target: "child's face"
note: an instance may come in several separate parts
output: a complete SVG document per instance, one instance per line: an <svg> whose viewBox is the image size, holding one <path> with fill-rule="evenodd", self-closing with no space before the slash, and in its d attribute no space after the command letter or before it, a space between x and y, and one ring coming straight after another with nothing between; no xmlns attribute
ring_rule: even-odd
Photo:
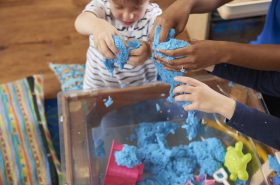
<svg viewBox="0 0 280 185"><path fill-rule="evenodd" d="M115 19L117 19L122 22L124 26L129 26L133 24L135 22L141 19L144 15L148 5L149 1L147 0L143 0L142 3L138 4L137 4L132 0L110 0L110 4L112 13Z"/></svg>

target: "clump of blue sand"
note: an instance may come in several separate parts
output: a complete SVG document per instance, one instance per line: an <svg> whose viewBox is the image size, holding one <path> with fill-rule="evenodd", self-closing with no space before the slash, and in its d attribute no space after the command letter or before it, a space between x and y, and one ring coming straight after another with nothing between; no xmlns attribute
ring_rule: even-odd
<svg viewBox="0 0 280 185"><path fill-rule="evenodd" d="M117 164L131 168L143 162L145 166L143 171L147 174L141 181L136 184L141 185L184 185L190 181L195 185L194 174L203 175L207 174L212 176L214 172L221 167L225 156L225 148L219 139L215 138L209 138L202 141L196 141L185 145L173 146L168 146L166 137L171 134L175 134L179 127L179 124L171 122L165 122L149 123L145 122L140 124L137 130L137 147L134 146L124 145L123 150L115 153L116 160Z"/></svg>
<svg viewBox="0 0 280 185"><path fill-rule="evenodd" d="M167 40L168 41L159 43L160 31L160 26L157 26L155 32L154 40L153 45L153 60L155 55L157 55L162 58L166 59L167 61L171 61L175 59L174 57L168 56L161 53L157 51L157 49L168 50L173 50L185 47L190 45L189 43L182 40L174 39L175 34L175 30L171 29L168 34ZM170 86L168 101L173 102L174 100L173 98L174 94L173 92L175 87L181 83L175 81L174 78L176 76L184 76L185 72L172 71L164 69L163 65L159 63L154 60L155 65L157 69L159 75L162 81L169 84ZM197 111L189 111L188 113L188 117L186 121L186 124L182 126L186 131L187 138L192 141L199 133L201 129L201 123L200 125L201 120ZM183 101L182 106L186 106L191 102L184 102ZM156 104L157 108L158 110L158 106Z"/></svg>
<svg viewBox="0 0 280 185"><path fill-rule="evenodd" d="M127 42L128 46L129 47L127 47L120 36L113 36L114 43L119 52L115 57L114 59L106 59L104 62L106 68L111 74L111 76L113 76L114 68L114 64L118 64L117 65L121 71L126 63L127 64L129 53L131 50L139 48L141 46L141 42L138 40L132 40Z"/></svg>
<svg viewBox="0 0 280 185"><path fill-rule="evenodd" d="M174 81L174 77L177 76L182 76L186 73L185 72L181 72L175 71L165 70L162 64L159 63L154 60L154 56L156 55L169 61L171 61L175 59L174 57L168 56L161 53L157 51L157 49L168 50L173 50L185 47L191 44L182 40L174 39L175 34L175 30L173 29L170 30L166 42L159 42L160 32L160 26L157 26L155 32L153 46L153 51L152 56L158 73L162 81L171 85L170 92L168 100L171 101L174 95L173 91L177 84L179 86L179 82Z"/></svg>

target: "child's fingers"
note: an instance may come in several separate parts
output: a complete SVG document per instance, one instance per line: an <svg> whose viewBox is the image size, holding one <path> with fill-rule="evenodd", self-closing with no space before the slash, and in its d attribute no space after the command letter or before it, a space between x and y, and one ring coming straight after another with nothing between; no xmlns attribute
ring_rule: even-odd
<svg viewBox="0 0 280 185"><path fill-rule="evenodd" d="M175 96L174 100L175 98L175 101L188 101L192 102L193 100L192 95L190 94L183 94Z"/></svg>
<svg viewBox="0 0 280 185"><path fill-rule="evenodd" d="M136 65L137 67L140 63L139 57L131 56L130 58L129 56L128 64L129 64L135 67Z"/></svg>
<svg viewBox="0 0 280 185"><path fill-rule="evenodd" d="M194 86L197 86L203 83L193 78L182 76L177 76L175 77L174 78L175 81L183 83Z"/></svg>
<svg viewBox="0 0 280 185"><path fill-rule="evenodd" d="M184 106L184 110L186 111L197 110L197 107L195 103L194 103Z"/></svg>
<svg viewBox="0 0 280 185"><path fill-rule="evenodd" d="M141 46L140 48L135 49L131 50L129 54L131 55L129 56L139 56L141 54L142 50Z"/></svg>
<svg viewBox="0 0 280 185"><path fill-rule="evenodd" d="M181 86L177 86L174 90L174 92L173 90L174 94L183 93L190 93L194 92L195 88L195 87L188 85L179 85Z"/></svg>
<svg viewBox="0 0 280 185"><path fill-rule="evenodd" d="M105 40L106 44L108 47L115 55L119 53L118 49L116 47L112 38L106 38Z"/></svg>
<svg viewBox="0 0 280 185"><path fill-rule="evenodd" d="M107 46L106 42L104 40L100 42L100 48L101 52L106 58L111 59L115 58L115 57L108 47Z"/></svg>

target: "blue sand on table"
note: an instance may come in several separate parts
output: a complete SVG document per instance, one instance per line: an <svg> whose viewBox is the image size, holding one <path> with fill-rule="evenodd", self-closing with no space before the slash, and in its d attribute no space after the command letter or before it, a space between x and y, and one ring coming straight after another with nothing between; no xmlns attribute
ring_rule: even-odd
<svg viewBox="0 0 280 185"><path fill-rule="evenodd" d="M134 146L124 145L123 149L120 151L115 152L115 157L117 164L121 166L125 166L129 168L133 168L135 166L139 165L141 162L137 156L137 148Z"/></svg>
<svg viewBox="0 0 280 185"><path fill-rule="evenodd" d="M99 157L105 157L105 156L104 141L100 139L98 139L94 142L95 150L95 155Z"/></svg>
<svg viewBox="0 0 280 185"><path fill-rule="evenodd" d="M107 100L105 98L104 104L107 108L111 106L113 103L113 101L111 97L109 96Z"/></svg>
<svg viewBox="0 0 280 185"><path fill-rule="evenodd" d="M141 185L184 185L190 180L193 184L197 184L194 180L194 175L199 169L199 174L203 175L207 174L212 176L214 172L220 168L224 160L225 152L225 148L219 139L215 138L211 138L200 141L192 142L188 145L182 145L170 147L168 146L166 138L169 134L174 134L180 126L178 124L170 122L165 122L149 123L145 122L140 124L137 130L137 135L138 141L137 148L134 148L132 160L135 161L135 155L137 158L137 164L139 159L145 164L144 171L149 175L136 184ZM123 164L127 164L124 160ZM126 157L125 160L129 160Z"/></svg>
<svg viewBox="0 0 280 185"><path fill-rule="evenodd" d="M127 61L129 56L129 52L134 49L138 48L141 46L141 42L138 40L136 40L128 41L128 49L120 36L113 36L114 43L119 52L114 59L106 59L104 62L106 68L111 74L113 77L114 67L115 62L118 66L121 71L126 63L127 65Z"/></svg>
<svg viewBox="0 0 280 185"><path fill-rule="evenodd" d="M168 35L167 42L165 42L159 43L160 30L160 26L156 27L156 28L153 45L153 53L152 55L154 60L154 56L156 55L169 61L173 60L176 58L169 56L168 56L156 51L157 49L168 50L173 50L181 48L190 45L188 42L181 40L174 39L175 34L175 30L173 29L170 30ZM179 86L179 82L174 81L174 77L177 76L184 76L185 73L183 72L172 71L166 70L164 69L163 65L157 62L154 62L157 69L158 73L161 78L162 81L166 83L170 84L171 88L170 89L170 94L168 99L169 101L173 101L173 95L174 97L173 90L177 84ZM176 57L179 58L181 57Z"/></svg>
<svg viewBox="0 0 280 185"><path fill-rule="evenodd" d="M279 164L277 159L275 159L277 158L270 155L268 157L269 163L269 167L275 171L275 173L276 171L279 176L280 174L280 164Z"/></svg>

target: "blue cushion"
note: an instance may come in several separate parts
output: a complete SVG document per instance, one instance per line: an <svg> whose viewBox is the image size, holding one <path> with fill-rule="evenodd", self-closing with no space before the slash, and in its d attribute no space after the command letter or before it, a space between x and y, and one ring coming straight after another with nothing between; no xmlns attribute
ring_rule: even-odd
<svg viewBox="0 0 280 185"><path fill-rule="evenodd" d="M59 81L60 82L62 91L77 90L82 90L83 84L83 78L85 71L85 65L83 64L54 64L50 63L49 66L51 69L55 74Z"/></svg>

